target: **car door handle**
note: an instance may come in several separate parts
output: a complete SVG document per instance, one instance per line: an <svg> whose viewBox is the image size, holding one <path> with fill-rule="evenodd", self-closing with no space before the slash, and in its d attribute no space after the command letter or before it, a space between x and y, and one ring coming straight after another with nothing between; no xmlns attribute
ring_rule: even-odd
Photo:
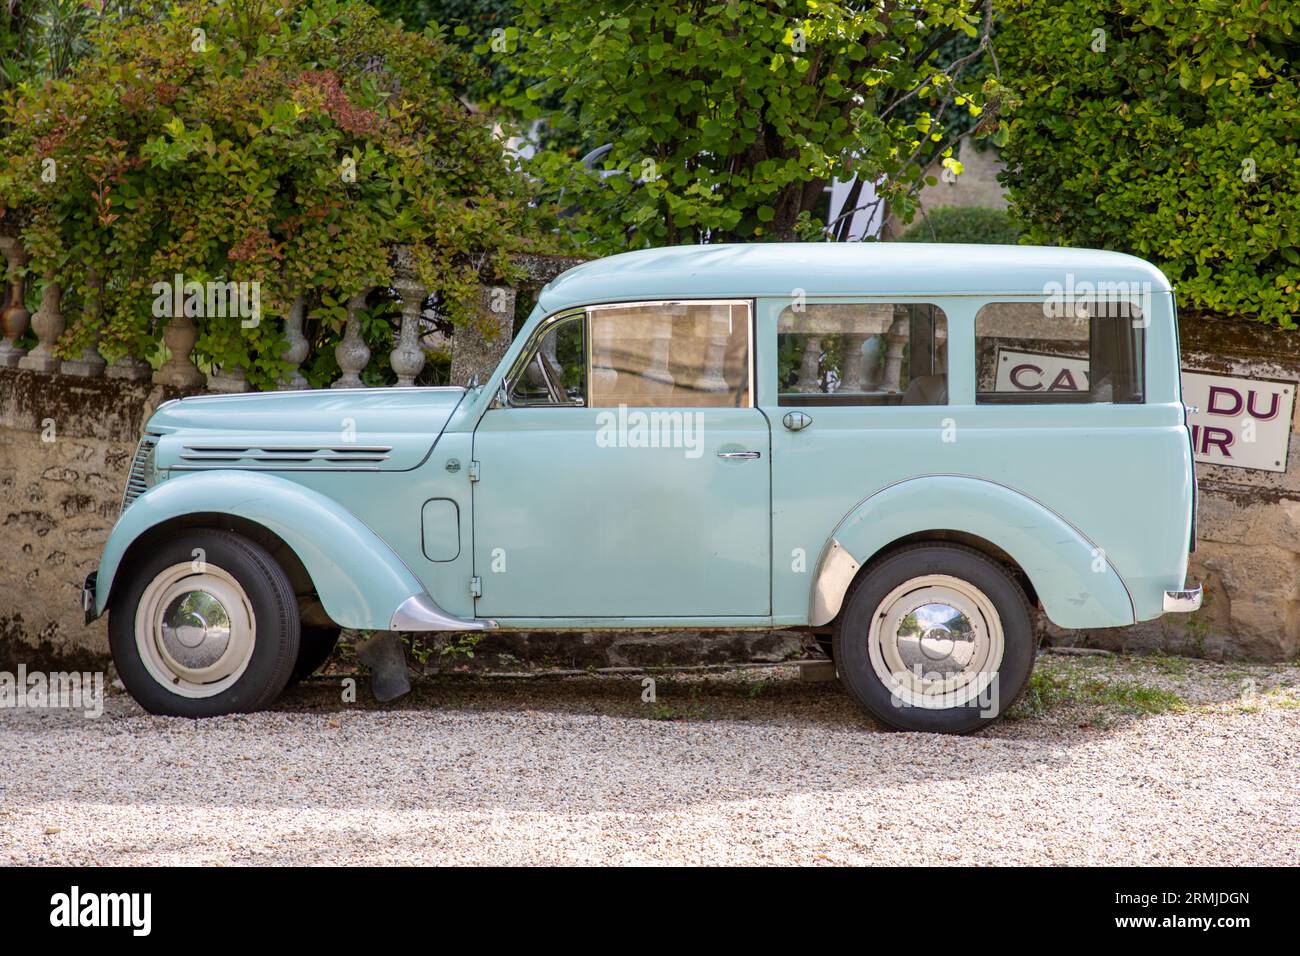
<svg viewBox="0 0 1300 956"><path fill-rule="evenodd" d="M783 418L783 425L788 429L792 431L802 430L812 423L811 417L802 412L789 412Z"/></svg>
<svg viewBox="0 0 1300 956"><path fill-rule="evenodd" d="M757 459L761 457L761 452L757 451L734 451L732 452L718 452L717 456L724 459L745 460Z"/></svg>

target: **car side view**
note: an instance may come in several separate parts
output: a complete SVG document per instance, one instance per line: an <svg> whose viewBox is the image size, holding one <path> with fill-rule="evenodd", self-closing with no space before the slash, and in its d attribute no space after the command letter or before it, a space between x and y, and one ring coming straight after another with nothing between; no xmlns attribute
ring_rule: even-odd
<svg viewBox="0 0 1300 956"><path fill-rule="evenodd" d="M1175 302L1167 279L1149 262L1116 253L1056 248L872 243L682 246L628 253L584 264L552 281L492 377L473 387L295 391L186 398L162 405L148 422L130 470L121 515L82 596L88 620L108 612L111 649L124 686L150 712L196 717L262 708L326 659L342 628L397 631L683 629L808 629L825 642L846 690L876 719L895 729L966 733L998 719L1025 689L1036 653L1033 608L1062 628L1112 628L1200 607L1200 588L1184 586L1194 535L1195 476L1180 386Z"/></svg>

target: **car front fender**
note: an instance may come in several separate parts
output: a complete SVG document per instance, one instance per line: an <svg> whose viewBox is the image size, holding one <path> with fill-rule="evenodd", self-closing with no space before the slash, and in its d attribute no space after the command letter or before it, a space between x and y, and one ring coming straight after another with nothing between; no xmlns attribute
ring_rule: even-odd
<svg viewBox="0 0 1300 956"><path fill-rule="evenodd" d="M389 629L399 608L413 598L427 599L424 588L393 550L356 516L335 501L311 489L278 476L235 470L215 470L186 474L160 482L138 497L124 512L110 533L95 580L94 611L98 616L104 610L128 549L141 535L167 521L190 515L212 513L227 514L255 522L279 537L301 560L329 617L343 627L362 629Z"/></svg>
<svg viewBox="0 0 1300 956"><path fill-rule="evenodd" d="M1127 626L1135 621L1133 602L1123 581L1100 547L1064 518L1036 500L997 482L963 476L943 475L910 479L885 487L863 501L841 520L823 551L813 585L809 622L820 627L839 613L846 592L859 567L896 541L928 532L961 532L987 540L1011 557L1027 575L1050 621L1063 628Z"/></svg>

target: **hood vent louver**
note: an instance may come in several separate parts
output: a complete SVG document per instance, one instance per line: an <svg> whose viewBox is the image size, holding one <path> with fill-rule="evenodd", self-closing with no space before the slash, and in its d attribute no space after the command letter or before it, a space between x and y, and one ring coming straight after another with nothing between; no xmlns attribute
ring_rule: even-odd
<svg viewBox="0 0 1300 956"><path fill-rule="evenodd" d="M204 445L185 445L175 469L188 470L219 468L254 468L292 470L314 469L337 470L378 470L378 465L388 460L392 446L358 445L323 446L319 445L268 445L264 446Z"/></svg>

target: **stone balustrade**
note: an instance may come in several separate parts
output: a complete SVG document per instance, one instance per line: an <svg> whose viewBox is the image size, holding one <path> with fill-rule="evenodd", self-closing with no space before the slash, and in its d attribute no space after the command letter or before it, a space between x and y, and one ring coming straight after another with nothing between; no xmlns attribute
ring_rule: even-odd
<svg viewBox="0 0 1300 956"><path fill-rule="evenodd" d="M162 330L166 358L156 369L142 356L125 354L108 361L99 351L98 335L76 358L64 359L55 350L66 329L81 321L96 326L107 296L105 277L91 269L85 288L76 290L77 314L66 315L66 291L54 277L42 277L38 309L31 314L26 307L33 283L27 269L29 259L18 237L0 235L0 252L4 257L4 300L0 310L0 366L86 378L106 377L142 381L177 389L236 393L250 389L243 367L199 369L192 354L200 332L193 318L173 311ZM428 351L451 351L451 381L462 384L490 373L511 342L517 288L499 285L483 285L475 302L476 320L451 339L436 328L426 307L431 293L413 273L410 250L399 246L393 250L394 279L390 287L400 302L400 312L387 358L400 386L413 386L424 369ZM333 349L341 373L329 388L364 388L363 375L374 357L362 334L363 311L378 283L370 283L348 295L343 336ZM284 390L310 387L301 370L310 357L311 344L304 332L308 292L297 289L282 322L287 346L280 356L290 367L277 386ZM535 289L582 259L527 254L516 259L521 289ZM29 328L38 339L29 350L20 344Z"/></svg>

